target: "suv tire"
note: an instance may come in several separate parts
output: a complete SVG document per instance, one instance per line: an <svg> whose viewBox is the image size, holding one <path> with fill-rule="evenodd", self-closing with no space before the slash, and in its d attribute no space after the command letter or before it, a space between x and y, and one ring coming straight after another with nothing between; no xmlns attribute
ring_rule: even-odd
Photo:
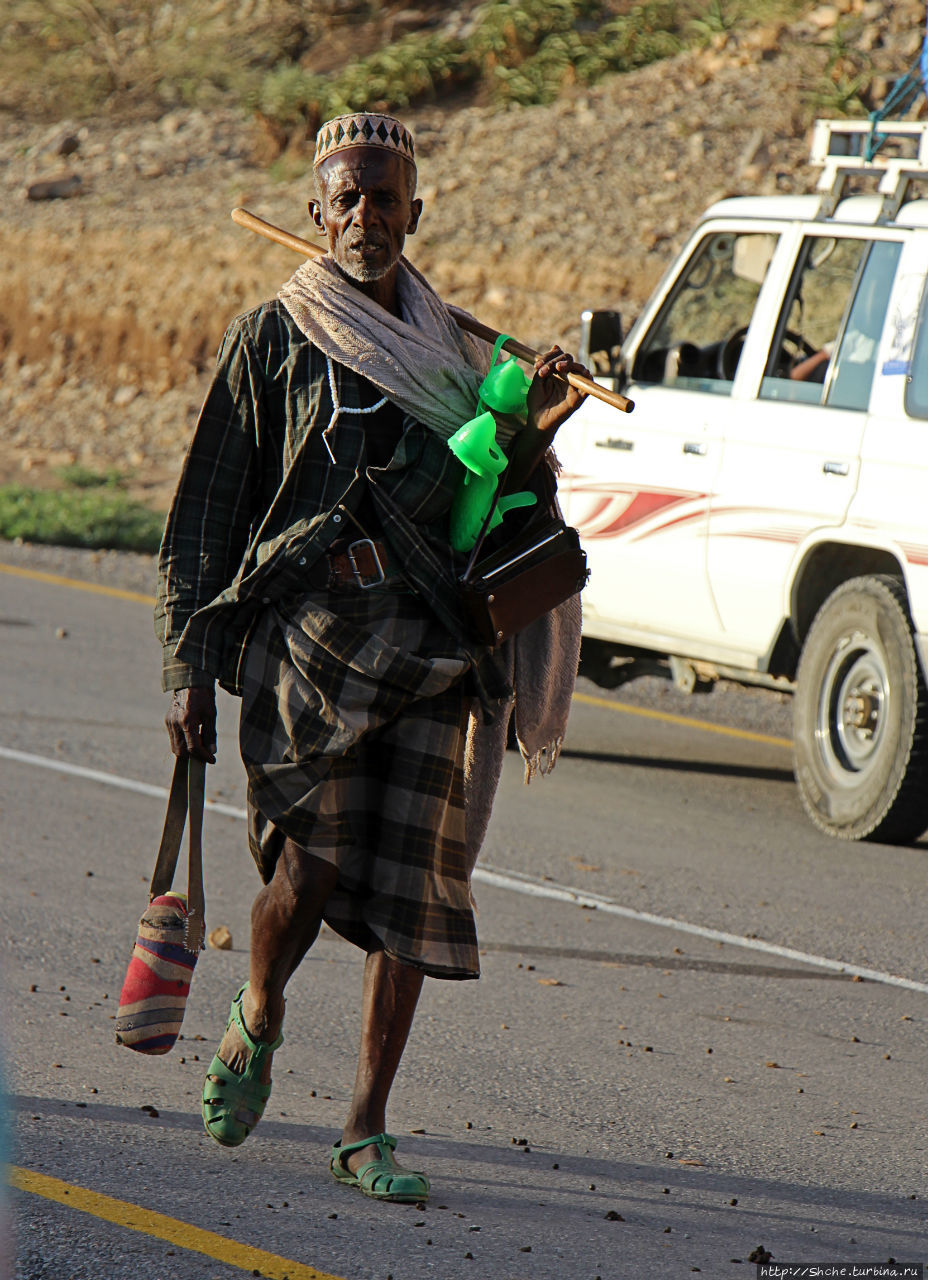
<svg viewBox="0 0 928 1280"><path fill-rule="evenodd" d="M849 579L827 598L815 616L802 649L797 678L794 711L794 752L796 777L804 807L815 825L825 833L843 839L906 843L928 828L928 693L917 654L904 586L900 579L886 574Z"/></svg>

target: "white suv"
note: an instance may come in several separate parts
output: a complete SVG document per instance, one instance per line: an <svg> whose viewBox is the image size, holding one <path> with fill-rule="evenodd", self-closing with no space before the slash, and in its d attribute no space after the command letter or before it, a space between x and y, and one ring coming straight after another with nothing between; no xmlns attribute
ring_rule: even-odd
<svg viewBox="0 0 928 1280"><path fill-rule="evenodd" d="M731 198L710 207L620 348L614 313L584 313L584 356L595 363L612 350L605 383L625 392L637 405L629 418L590 398L559 439L565 517L580 530L592 573L584 598L584 674L613 685L625 675L616 658L668 657L681 685L722 677L794 688L795 769L805 809L819 829L846 839L912 840L928 827L928 199L911 198L915 179L928 177L928 124L871 127L870 123L818 122L812 160L824 166L819 195ZM877 177L877 193L854 194L851 187Z"/></svg>

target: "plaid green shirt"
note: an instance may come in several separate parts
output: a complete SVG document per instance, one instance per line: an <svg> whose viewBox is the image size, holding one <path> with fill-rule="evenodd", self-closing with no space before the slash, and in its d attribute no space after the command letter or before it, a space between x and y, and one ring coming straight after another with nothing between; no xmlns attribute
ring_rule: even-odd
<svg viewBox="0 0 928 1280"><path fill-rule="evenodd" d="M232 693L240 693L243 659L248 636L263 606L306 593L308 572L330 544L352 529L346 513L356 511L368 485L387 541L397 554L406 577L456 638L480 658L478 682L485 700L506 696L506 686L466 637L457 602L455 558L448 541L447 514L463 470L444 442L422 424L405 417L403 436L388 466L376 470L365 463L365 425L371 418L350 413L375 404L381 395L370 383L342 365L333 364L341 413L329 437L334 463L321 436L334 413L325 356L299 331L283 304L275 299L234 320L223 339L215 374L198 421L166 525L160 556L156 632L163 646L163 685L166 691L219 680Z"/></svg>

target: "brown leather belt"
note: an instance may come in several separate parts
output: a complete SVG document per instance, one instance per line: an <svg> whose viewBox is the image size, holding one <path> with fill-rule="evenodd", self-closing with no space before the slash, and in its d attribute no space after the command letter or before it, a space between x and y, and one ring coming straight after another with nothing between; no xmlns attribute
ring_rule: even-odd
<svg viewBox="0 0 928 1280"><path fill-rule="evenodd" d="M329 571L327 587L348 585L353 585L363 589L368 589L382 584L391 573L390 556L386 543L366 538L360 538L349 543L339 542L327 548L326 555Z"/></svg>

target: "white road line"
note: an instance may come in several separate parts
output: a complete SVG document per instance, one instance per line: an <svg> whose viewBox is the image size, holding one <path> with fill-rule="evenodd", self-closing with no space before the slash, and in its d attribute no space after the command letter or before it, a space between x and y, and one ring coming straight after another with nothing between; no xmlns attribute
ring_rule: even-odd
<svg viewBox="0 0 928 1280"><path fill-rule="evenodd" d="M612 899L513 871L499 870L484 865L475 869L474 879L480 883L532 897L561 902L692 935L708 940L759 952L827 971L928 994L928 984L885 972L801 951L762 940L701 926L671 917L662 916L624 906ZM33 767L42 768L155 798L167 799L167 788L0 746L0 757ZM247 820L247 811L233 806L207 800L204 807L209 811L239 820Z"/></svg>
<svg viewBox="0 0 928 1280"><path fill-rule="evenodd" d="M928 994L928 984L903 977L767 942L761 939L734 934L623 906L611 899L548 881L543 881L512 871L496 871L488 867L475 869L474 878L484 883L531 896L571 903L579 907L594 908L605 913L697 936L701 938L756 951L826 970Z"/></svg>
<svg viewBox="0 0 928 1280"><path fill-rule="evenodd" d="M0 758L5 758L35 767L42 768L155 798L167 799L169 792L167 788L80 766L0 746ZM207 800L204 807L208 810L237 819L247 820L247 811L233 806Z"/></svg>

